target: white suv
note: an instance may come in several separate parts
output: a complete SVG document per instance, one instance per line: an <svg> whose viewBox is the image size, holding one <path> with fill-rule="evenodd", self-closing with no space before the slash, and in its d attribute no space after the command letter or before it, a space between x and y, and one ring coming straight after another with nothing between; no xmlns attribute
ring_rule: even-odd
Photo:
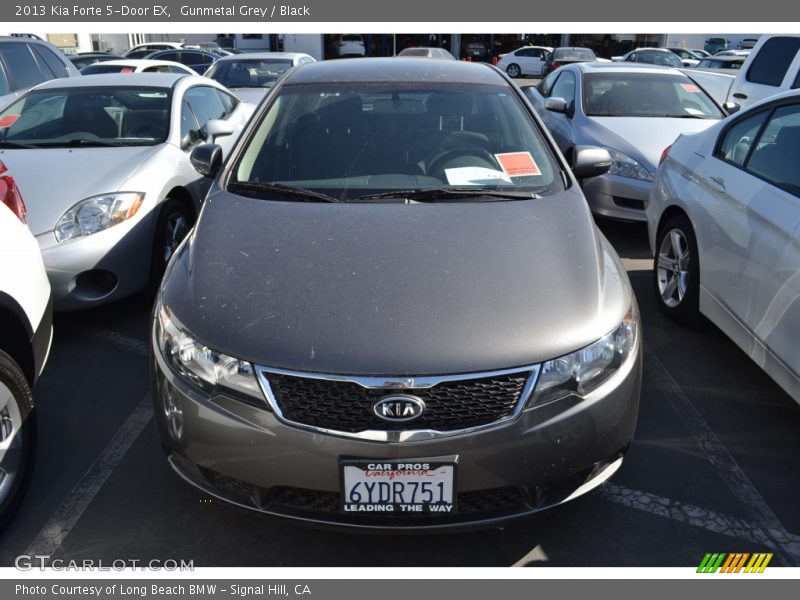
<svg viewBox="0 0 800 600"><path fill-rule="evenodd" d="M736 77L731 88L728 100L745 107L776 94L800 87L800 35L792 34L763 35L748 56Z"/></svg>
<svg viewBox="0 0 800 600"><path fill-rule="evenodd" d="M31 389L44 367L52 339L52 308L50 287L37 243L25 223L25 206L14 181L0 161L0 531L4 528L21 501L33 468L36 444L36 421Z"/></svg>

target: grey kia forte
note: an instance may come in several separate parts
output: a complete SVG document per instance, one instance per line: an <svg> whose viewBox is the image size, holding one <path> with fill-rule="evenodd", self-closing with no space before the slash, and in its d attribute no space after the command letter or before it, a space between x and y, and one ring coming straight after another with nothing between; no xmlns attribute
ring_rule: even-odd
<svg viewBox="0 0 800 600"><path fill-rule="evenodd" d="M155 415L170 465L183 479L214 496L249 509L303 520L361 527L412 529L487 524L561 504L598 486L619 468L634 433L640 393L642 344L638 309L621 260L596 227L576 179L601 174L612 162L601 148L577 147L570 170L524 96L505 74L487 64L394 58L320 62L295 67L270 91L224 165L216 145L199 145L191 155L195 169L214 180L196 225L171 260L156 301L152 333L152 380Z"/></svg>

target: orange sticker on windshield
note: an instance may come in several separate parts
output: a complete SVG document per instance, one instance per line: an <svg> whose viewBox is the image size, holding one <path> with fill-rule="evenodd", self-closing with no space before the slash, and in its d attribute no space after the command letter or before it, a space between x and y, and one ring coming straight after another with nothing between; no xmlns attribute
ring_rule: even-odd
<svg viewBox="0 0 800 600"><path fill-rule="evenodd" d="M494 155L504 172L511 177L534 176L542 175L540 169L529 152L513 152L511 153L503 153Z"/></svg>
<svg viewBox="0 0 800 600"><path fill-rule="evenodd" d="M134 68L128 67L124 67L123 69L122 67L121 73L132 73L134 72Z"/></svg>
<svg viewBox="0 0 800 600"><path fill-rule="evenodd" d="M700 89L695 85L690 83L683 83L681 85L685 91L689 92L690 93L699 93Z"/></svg>
<svg viewBox="0 0 800 600"><path fill-rule="evenodd" d="M5 128L9 127L14 124L19 117L19 115L8 115L0 118L0 128Z"/></svg>

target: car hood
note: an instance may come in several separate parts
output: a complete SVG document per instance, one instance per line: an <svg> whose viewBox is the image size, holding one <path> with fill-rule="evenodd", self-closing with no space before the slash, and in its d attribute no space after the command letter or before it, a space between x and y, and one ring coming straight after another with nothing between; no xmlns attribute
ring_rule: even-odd
<svg viewBox="0 0 800 600"><path fill-rule="evenodd" d="M543 200L454 204L333 204L263 201L216 192L209 196L194 232L173 263L161 299L192 336L225 353L268 366L306 371L348 374L415 375L474 372L538 363L592 343L617 325L631 302L628 282L613 252L597 231L581 193L570 191Z"/></svg>
<svg viewBox="0 0 800 600"><path fill-rule="evenodd" d="M0 152L0 157L7 165L17 183L28 210L27 222L32 233L38 235L52 230L60 217L74 204L88 197L111 192L120 191L125 182L160 146L101 148L44 148L27 150L17 149Z"/></svg>
<svg viewBox="0 0 800 600"><path fill-rule="evenodd" d="M589 120L599 125L612 134L605 136L601 134L597 136L600 143L630 155L638 160L645 159L648 168L654 173L657 169L661 155L664 149L670 145L682 134L703 131L719 121L715 119L648 118L634 117L590 117Z"/></svg>

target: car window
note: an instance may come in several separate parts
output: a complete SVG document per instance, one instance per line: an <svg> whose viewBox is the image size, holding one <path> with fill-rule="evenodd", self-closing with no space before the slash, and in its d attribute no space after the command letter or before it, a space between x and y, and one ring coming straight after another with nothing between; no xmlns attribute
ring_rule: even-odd
<svg viewBox="0 0 800 600"><path fill-rule="evenodd" d="M752 62L747 72L747 81L764 85L779 86L782 82L791 63L800 48L800 38L794 37L773 37L765 42Z"/></svg>
<svg viewBox="0 0 800 600"><path fill-rule="evenodd" d="M169 68L169 72L173 73L184 74L188 74L186 68L182 68L177 66L170 65Z"/></svg>
<svg viewBox="0 0 800 600"><path fill-rule="evenodd" d="M214 119L224 118L225 114L225 110L222 101L214 88L203 86L196 86L191 88L186 92L185 97L189 104L201 127L203 127L209 120Z"/></svg>
<svg viewBox="0 0 800 600"><path fill-rule="evenodd" d="M180 130L181 142L183 143L192 132L196 132L199 130L199 126L192 110L186 98L184 98L181 105L180 118Z"/></svg>
<svg viewBox="0 0 800 600"><path fill-rule="evenodd" d="M45 62L49 68L57 78L60 78L68 76L67 66L58 58L53 51L46 47L38 44L32 44L31 47L41 60Z"/></svg>
<svg viewBox="0 0 800 600"><path fill-rule="evenodd" d="M115 87L83 87L53 90L41 89L30 92L0 112L0 121L8 124L0 130L0 134L4 139L39 148L62 147L73 145L78 141L90 147L93 143L138 146L160 144L167 138L169 126L170 89L113 86Z"/></svg>
<svg viewBox="0 0 800 600"><path fill-rule="evenodd" d="M179 62L179 53L175 52L170 52L159 56L158 60L163 60L168 61Z"/></svg>
<svg viewBox="0 0 800 600"><path fill-rule="evenodd" d="M239 102L237 99L230 94L221 90L216 90L216 94L217 93L223 105L224 109L224 116L226 117L232 113L235 109Z"/></svg>
<svg viewBox="0 0 800 600"><path fill-rule="evenodd" d="M360 83L334 82L283 86L269 104L231 173L235 181L257 183L275 182L316 190L347 200L370 194L415 189L463 188L531 191L545 195L564 190L559 168L534 118L508 86L488 85L380 82Z"/></svg>
<svg viewBox="0 0 800 600"><path fill-rule="evenodd" d="M552 87L554 83L561 73L558 71L554 71L542 80L537 88L541 95L545 97L549 97L549 92Z"/></svg>
<svg viewBox="0 0 800 600"><path fill-rule="evenodd" d="M5 69L1 63L0 66L0 95L4 95L10 93L11 91L7 77L5 71Z"/></svg>
<svg viewBox="0 0 800 600"><path fill-rule="evenodd" d="M643 73L607 72L584 73L583 80L583 106L586 116L628 117L660 117L721 119L723 115L721 111L703 89L685 76L666 72Z"/></svg>
<svg viewBox="0 0 800 600"><path fill-rule="evenodd" d="M568 110L574 106L575 94L575 89L576 79L574 73L565 70L556 82L551 91L550 97L561 97L566 101Z"/></svg>
<svg viewBox="0 0 800 600"><path fill-rule="evenodd" d="M800 70L798 70L798 72L792 85L792 89L796 89L800 88Z"/></svg>
<svg viewBox="0 0 800 600"><path fill-rule="evenodd" d="M313 59L309 57L301 57L299 60L299 64L304 64L314 62L314 59Z"/></svg>
<svg viewBox="0 0 800 600"><path fill-rule="evenodd" d="M152 73L156 72L167 73L171 72L169 66L165 65L156 65L158 66L146 67L143 72Z"/></svg>
<svg viewBox="0 0 800 600"><path fill-rule="evenodd" d="M727 130L716 154L717 157L740 166L743 166L758 134L770 111L762 111L738 122Z"/></svg>
<svg viewBox="0 0 800 600"><path fill-rule="evenodd" d="M292 67L292 61L288 59L263 58L259 59L238 58L233 60L218 61L209 69L207 76L230 88L255 87L270 87L288 70Z"/></svg>
<svg viewBox="0 0 800 600"><path fill-rule="evenodd" d="M800 197L800 171L797 167L797 156L800 156L800 103L777 108L773 113L749 159L746 164L746 170Z"/></svg>
<svg viewBox="0 0 800 600"><path fill-rule="evenodd" d="M0 44L0 54L6 66L11 71L10 76L13 90L28 88L55 77L49 70L43 71L28 45L23 43Z"/></svg>

